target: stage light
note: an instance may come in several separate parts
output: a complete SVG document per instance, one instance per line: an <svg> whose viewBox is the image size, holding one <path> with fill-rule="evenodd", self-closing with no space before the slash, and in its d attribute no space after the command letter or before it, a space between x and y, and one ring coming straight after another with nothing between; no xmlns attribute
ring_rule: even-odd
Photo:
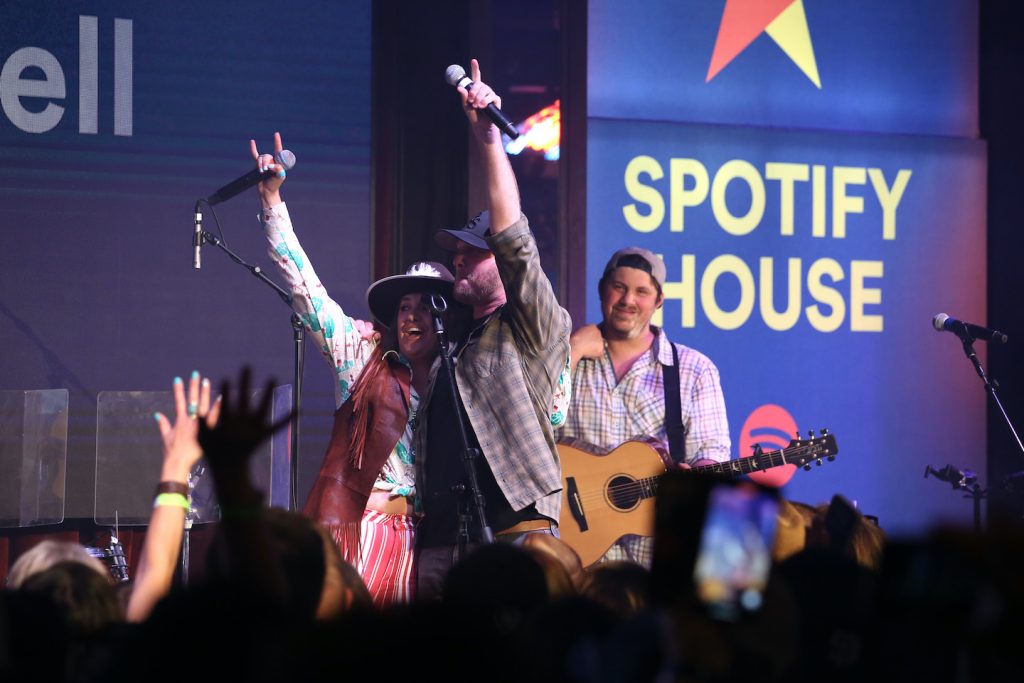
<svg viewBox="0 0 1024 683"><path fill-rule="evenodd" d="M517 125L520 135L518 139L507 141L505 147L507 153L517 155L527 149L543 153L545 159L554 161L559 159L560 153L560 100L556 100L554 103L540 110Z"/></svg>

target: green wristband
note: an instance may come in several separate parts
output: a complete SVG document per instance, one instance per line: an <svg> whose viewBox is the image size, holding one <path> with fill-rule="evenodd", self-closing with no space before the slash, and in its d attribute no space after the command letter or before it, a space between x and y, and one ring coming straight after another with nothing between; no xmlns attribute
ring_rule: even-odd
<svg viewBox="0 0 1024 683"><path fill-rule="evenodd" d="M159 493L154 500L153 507L170 506L183 508L187 513L190 509L190 504L188 499L183 495L179 493Z"/></svg>

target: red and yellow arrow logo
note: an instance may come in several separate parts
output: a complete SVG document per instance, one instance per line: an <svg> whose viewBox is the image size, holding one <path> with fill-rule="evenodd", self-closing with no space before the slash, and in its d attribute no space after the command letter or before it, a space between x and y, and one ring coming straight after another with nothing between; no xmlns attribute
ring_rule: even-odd
<svg viewBox="0 0 1024 683"><path fill-rule="evenodd" d="M821 84L802 0L727 0L706 79L707 83L764 32L769 36L820 90Z"/></svg>

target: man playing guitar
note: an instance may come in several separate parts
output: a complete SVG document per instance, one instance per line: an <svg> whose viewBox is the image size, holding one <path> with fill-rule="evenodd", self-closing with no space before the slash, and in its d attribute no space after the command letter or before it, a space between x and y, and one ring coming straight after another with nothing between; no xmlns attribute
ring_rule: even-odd
<svg viewBox="0 0 1024 683"><path fill-rule="evenodd" d="M570 338L573 379L571 406L558 440L587 443L608 451L632 438L647 437L657 440L676 462L697 467L729 460L731 447L725 404L717 368L706 356L688 347L670 342L663 330L649 324L653 313L662 305L666 269L662 260L646 249L631 247L617 251L609 260L598 286L604 322L579 328ZM651 567L651 538L627 534L610 548L601 560L627 560ZM671 393L678 393L678 402L666 401L666 379Z"/></svg>

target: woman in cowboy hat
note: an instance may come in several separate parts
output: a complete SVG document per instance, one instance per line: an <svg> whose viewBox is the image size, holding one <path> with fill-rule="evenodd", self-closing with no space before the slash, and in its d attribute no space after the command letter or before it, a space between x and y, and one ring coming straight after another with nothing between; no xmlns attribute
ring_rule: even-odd
<svg viewBox="0 0 1024 683"><path fill-rule="evenodd" d="M429 372L439 350L429 295L438 293L451 303L453 276L443 265L427 262L414 263L405 274L382 278L367 290L368 307L385 331L375 335L368 323L350 318L326 293L296 237L280 193L285 173L269 154L260 155L251 140L252 155L260 169L277 172L257 185L263 206L261 218L270 247L268 252L293 290L293 305L335 372L337 410L329 446L303 512L329 529L345 558L357 567L377 605L410 601L413 582L413 534L416 524L414 455L412 451L413 424L420 397L426 395ZM275 151L283 149L280 135L275 133Z"/></svg>

